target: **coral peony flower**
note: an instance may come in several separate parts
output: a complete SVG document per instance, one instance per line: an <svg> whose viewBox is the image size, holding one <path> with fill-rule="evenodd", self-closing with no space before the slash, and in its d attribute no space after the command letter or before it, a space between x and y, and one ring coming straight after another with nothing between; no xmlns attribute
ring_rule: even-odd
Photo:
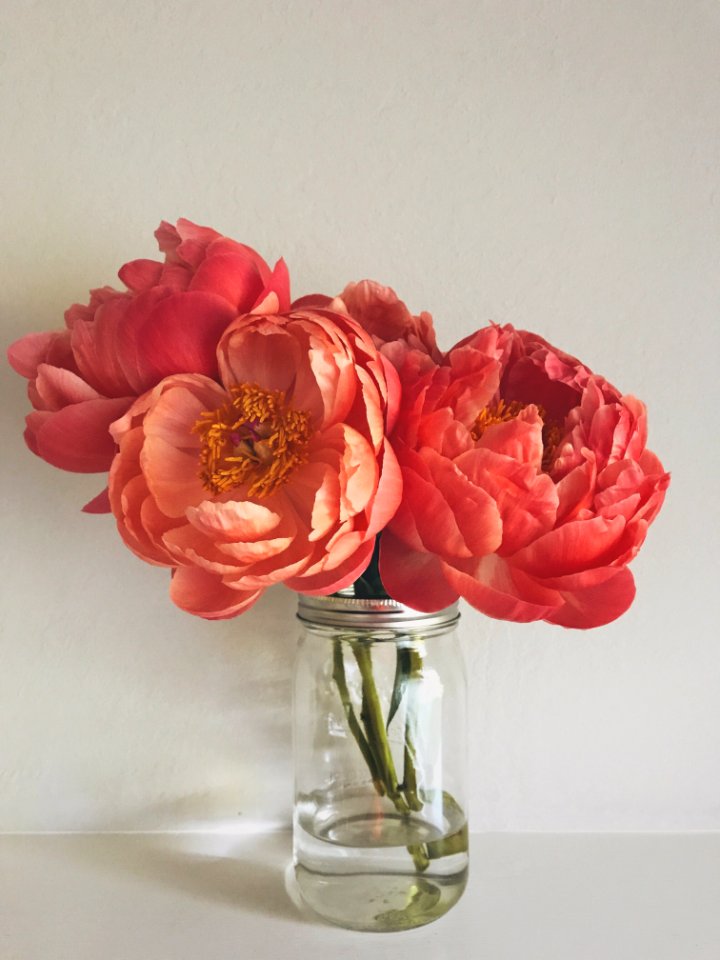
<svg viewBox="0 0 720 960"><path fill-rule="evenodd" d="M116 449L107 427L128 408L135 398L173 372L195 372L217 378L216 346L222 332L237 315L259 307L283 311L289 308L289 285L286 267L281 259L273 271L253 249L182 219L175 226L162 222L155 234L166 261L136 260L125 264L118 273L127 291L106 287L92 291L88 306L75 304L65 312L66 330L27 335L9 347L10 365L29 380L28 391L34 411L27 417L26 442L33 452L55 466L77 472L100 472L108 470ZM109 510L102 496L86 507L91 510Z"/></svg>
<svg viewBox="0 0 720 960"><path fill-rule="evenodd" d="M393 441L403 473L403 503L381 539L380 572L391 596L421 610L436 610L461 596L490 617L524 622L542 619L569 627L591 627L609 622L625 612L634 597L634 580L626 564L634 557L662 503L669 479L657 457L646 449L646 415L643 403L618 391L579 362L532 333L491 325L456 345L435 370L400 373L405 388L401 415Z"/></svg>
<svg viewBox="0 0 720 960"><path fill-rule="evenodd" d="M397 460L386 438L386 424L396 406L399 387L394 370L383 361L369 336L345 316L319 309L240 317L222 334L217 353L220 383L203 374L174 374L138 400L111 429L119 448L110 475L110 500L126 545L146 561L174 568L170 595L179 607L210 619L232 617L251 605L265 588L279 581L300 592L326 594L352 583L370 561L376 535L395 512L402 490Z"/></svg>
<svg viewBox="0 0 720 960"><path fill-rule="evenodd" d="M295 306L318 306L345 313L358 322L372 337L379 350L398 368L402 366L408 351L414 351L437 362L443 359L437 345L431 314L424 312L414 317L393 290L374 281L367 279L362 281L348 284L339 296L333 299L322 295L311 295L296 302Z"/></svg>

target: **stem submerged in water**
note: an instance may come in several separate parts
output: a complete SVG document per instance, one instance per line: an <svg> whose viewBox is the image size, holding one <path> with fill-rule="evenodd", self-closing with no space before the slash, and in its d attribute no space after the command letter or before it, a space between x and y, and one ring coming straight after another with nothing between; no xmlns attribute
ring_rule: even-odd
<svg viewBox="0 0 720 960"><path fill-rule="evenodd" d="M422 676L422 657L417 651L398 648L398 664L388 721L384 720L382 706L374 676L370 641L357 638L347 638L358 666L362 681L362 701L359 722L351 699L345 674L343 639L338 637L334 640L333 663L333 677L339 692L348 726L361 751L369 770L376 790L380 796L386 795L403 817L422 809L423 803L419 796L416 769L416 752L414 743L415 712L410 699L406 712L404 735L403 768L403 782L399 782L388 736L388 728L402 699L408 692L408 681ZM407 848L418 871L425 871L431 862L426 844L411 844Z"/></svg>

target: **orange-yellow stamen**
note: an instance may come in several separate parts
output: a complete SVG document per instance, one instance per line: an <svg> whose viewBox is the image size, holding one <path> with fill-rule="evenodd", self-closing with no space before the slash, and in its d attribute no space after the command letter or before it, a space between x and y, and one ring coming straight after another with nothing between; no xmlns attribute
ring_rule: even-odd
<svg viewBox="0 0 720 960"><path fill-rule="evenodd" d="M494 425L510 421L516 418L528 405L519 401L506 402L502 398L495 403L488 405L479 412L471 429L471 434L476 441L481 438L486 429ZM542 471L549 472L554 461L557 448L564 436L564 430L561 423L547 419L546 411L542 406L536 404L538 412L543 421L542 437L543 443Z"/></svg>
<svg viewBox="0 0 720 960"><path fill-rule="evenodd" d="M471 431L474 439L479 440L488 427L515 419L518 415L527 405L517 401L506 402L501 399L495 403L483 408L477 416Z"/></svg>
<svg viewBox="0 0 720 960"><path fill-rule="evenodd" d="M564 436L564 430L559 422L545 422L543 429L543 447L542 470L545 472L549 472L553 464L558 447Z"/></svg>
<svg viewBox="0 0 720 960"><path fill-rule="evenodd" d="M192 430L201 436L200 477L205 488L219 494L245 484L249 485L246 496L264 498L288 480L295 467L307 461L307 447L311 434L310 413L286 406L284 391L267 391L255 384L242 383L229 388L230 402L215 410L203 412Z"/></svg>

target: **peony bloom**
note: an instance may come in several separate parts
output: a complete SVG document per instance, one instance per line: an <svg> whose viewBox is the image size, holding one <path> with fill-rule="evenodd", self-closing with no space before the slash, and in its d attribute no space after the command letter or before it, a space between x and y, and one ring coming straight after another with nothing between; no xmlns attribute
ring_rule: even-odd
<svg viewBox="0 0 720 960"><path fill-rule="evenodd" d="M26 442L32 451L56 467L77 472L102 472L109 469L116 447L107 427L127 410L134 399L171 373L191 372L217 378L216 346L222 332L237 315L264 305L277 311L289 309L289 284L285 263L280 260L273 271L253 249L183 219L174 226L163 222L155 233L165 261L137 260L125 264L118 273L126 291L106 287L92 291L88 306L75 304L65 312L66 330L26 335L10 347L8 357L15 370L29 380L28 391L34 411L27 416ZM102 495L86 507L98 511L109 509Z"/></svg>
<svg viewBox="0 0 720 960"><path fill-rule="evenodd" d="M281 582L299 592L328 594L353 582L369 562L376 536L396 510L401 494L399 467L385 434L397 403L398 383L394 370L382 360L370 337L344 315L319 309L240 317L225 330L216 352L220 383L203 373L170 375L142 397L111 428L119 449L109 477L110 501L125 543L144 560L173 568L171 595L178 607L210 619L233 617L250 606L268 586Z"/></svg>
<svg viewBox="0 0 720 960"><path fill-rule="evenodd" d="M366 279L348 284L339 296L333 299L322 295L312 295L297 301L296 306L318 306L344 313L356 320L371 336L378 349L398 368L402 366L408 352L415 352L438 363L443 357L438 348L431 314L424 312L414 317L393 290L374 281Z"/></svg>
<svg viewBox="0 0 720 960"><path fill-rule="evenodd" d="M493 325L458 343L435 369L401 372L404 390L402 409L393 442L401 465L404 487L403 502L382 538L380 561L382 579L391 597L422 610L436 610L461 596L488 616L522 622L542 619L568 627L592 627L612 621L626 611L634 596L634 580L627 566L643 544L648 527L662 505L669 478L657 457L646 448L646 411L641 401L621 393L580 363L531 333Z"/></svg>

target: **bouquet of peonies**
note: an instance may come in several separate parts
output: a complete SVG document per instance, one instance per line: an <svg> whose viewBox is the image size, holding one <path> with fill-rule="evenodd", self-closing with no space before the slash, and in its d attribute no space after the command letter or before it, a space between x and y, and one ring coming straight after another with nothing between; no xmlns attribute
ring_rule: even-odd
<svg viewBox="0 0 720 960"><path fill-rule="evenodd" d="M490 617L523 622L538 620L587 629L620 617L634 599L634 582L629 567L663 501L669 478L658 458L646 448L647 425L644 405L533 333L490 323L444 353L438 348L430 314L412 315L391 289L368 280L350 284L336 297L312 295L291 302L288 273L282 259L272 269L252 248L182 219L174 226L164 222L155 233L165 261L134 260L118 272L125 289L93 289L88 305L69 307L65 330L27 335L9 348L10 363L27 380L32 410L24 437L31 450L56 467L71 471L108 473L107 488L83 508L89 512L113 512L124 543L144 561L171 569L171 598L183 610L210 619L233 617L250 607L268 586L281 583L302 594L328 595L354 585L358 595L382 594L421 611L439 610L461 597Z"/></svg>

